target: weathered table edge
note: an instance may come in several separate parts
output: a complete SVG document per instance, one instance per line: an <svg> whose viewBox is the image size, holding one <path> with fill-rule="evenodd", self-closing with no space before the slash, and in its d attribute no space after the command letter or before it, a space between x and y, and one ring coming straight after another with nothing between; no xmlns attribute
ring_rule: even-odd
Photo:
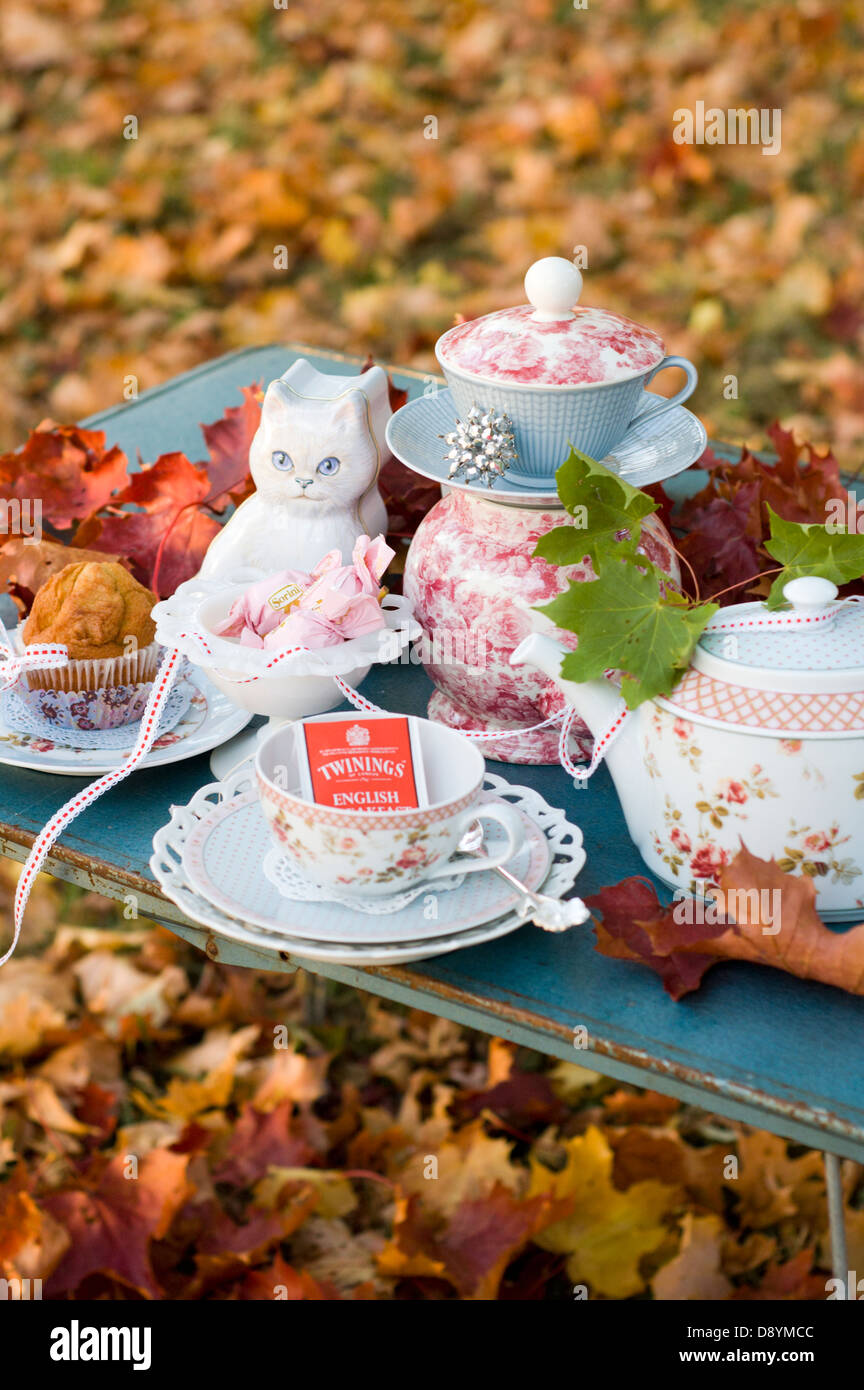
<svg viewBox="0 0 864 1390"><path fill-rule="evenodd" d="M570 1029L505 1001L496 1001L494 1011L478 996L416 973L408 966L362 968L308 962L285 951L270 953L224 940L185 916L160 890L153 880L61 847L56 848L44 863L45 872L113 899L134 901L136 913L167 927L216 962L249 967L250 958L259 955L261 971L305 970L408 1006L442 1014L460 1024L596 1070L613 1079L653 1089L710 1112L712 1095L717 1099L717 1114L766 1130L806 1146L864 1162L864 1128L796 1100L785 1101L740 1083L722 1082L686 1066L657 1060L645 1051L591 1033L589 1048L576 1050ZM0 821L0 854L22 863L34 839Z"/></svg>

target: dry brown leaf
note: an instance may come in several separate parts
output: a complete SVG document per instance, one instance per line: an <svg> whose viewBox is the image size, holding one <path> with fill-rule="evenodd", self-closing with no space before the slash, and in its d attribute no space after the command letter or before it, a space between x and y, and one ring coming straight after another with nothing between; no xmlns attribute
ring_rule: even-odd
<svg viewBox="0 0 864 1390"><path fill-rule="evenodd" d="M721 1269L722 1243L726 1228L722 1220L714 1215L698 1216L688 1212L683 1221L680 1252L656 1273L651 1282L654 1297L661 1300L724 1300L732 1293L733 1286Z"/></svg>
<svg viewBox="0 0 864 1390"><path fill-rule="evenodd" d="M48 1034L62 1028L75 1003L73 982L66 976L55 972L45 961L29 958L19 958L8 962L0 974L0 1054L9 1057L24 1057L38 1048Z"/></svg>

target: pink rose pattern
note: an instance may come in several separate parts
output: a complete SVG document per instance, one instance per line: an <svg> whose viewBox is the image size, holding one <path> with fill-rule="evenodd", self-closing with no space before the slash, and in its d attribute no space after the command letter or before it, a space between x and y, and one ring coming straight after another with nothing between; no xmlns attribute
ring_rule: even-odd
<svg viewBox="0 0 864 1390"><path fill-rule="evenodd" d="M718 779L710 795L705 792L703 780L698 783L700 798L684 810L667 795L664 810L665 834L650 833L654 856L678 879L689 877L690 892L702 884L714 885L720 872L736 853L742 840L746 843L746 822L758 812L756 803L780 796L762 764L753 762L746 774ZM775 857L782 870L843 885L852 882L863 870L840 850L852 837L842 836L837 821L826 828L799 826L792 820L789 825L784 853ZM651 714L643 760L648 776L655 780L663 776L658 755L665 733L669 733L675 753L700 775L704 754L698 738L702 728L657 706ZM804 745L801 739L777 739L775 745L785 758L801 755ZM864 800L864 772L853 775L855 799ZM802 777L813 776L805 767Z"/></svg>
<svg viewBox="0 0 864 1390"><path fill-rule="evenodd" d="M473 493L453 492L434 506L418 528L406 562L404 589L432 647L424 666L437 688L429 709L430 717L456 728L517 730L542 721L561 706L561 695L547 677L527 667L512 668L508 661L517 644L532 631L531 608L546 603L566 589L570 579L594 579L589 563L559 569L532 555L539 537L561 523L561 513L501 506ZM485 746L486 755L510 762L557 763L557 732L553 729ZM671 573L677 575L677 563L665 529L652 516L645 524L645 553ZM478 634L486 640L479 670L460 657L457 640L453 642L451 659L442 658L434 645L436 636L464 634L466 651L475 651ZM577 755L584 760L590 749L590 735L585 725L576 723ZM576 647L574 634L558 632L567 647Z"/></svg>
<svg viewBox="0 0 864 1390"><path fill-rule="evenodd" d="M690 862L690 869L696 880L714 883L719 872L729 861L729 855L727 851L710 842L706 842L697 849Z"/></svg>

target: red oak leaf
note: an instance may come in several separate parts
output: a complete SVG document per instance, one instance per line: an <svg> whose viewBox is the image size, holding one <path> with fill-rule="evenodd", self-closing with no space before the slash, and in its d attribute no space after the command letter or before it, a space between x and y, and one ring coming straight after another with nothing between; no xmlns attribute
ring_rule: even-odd
<svg viewBox="0 0 864 1390"><path fill-rule="evenodd" d="M266 1114L249 1104L243 1107L221 1164L214 1174L215 1180L243 1187L250 1186L266 1173L269 1166L288 1167L306 1167L315 1157L315 1151L296 1130L297 1126L293 1115L293 1101L288 1099Z"/></svg>
<svg viewBox="0 0 864 1390"><path fill-rule="evenodd" d="M95 1160L89 1173L77 1187L50 1193L40 1199L40 1206L65 1227L71 1238L71 1246L48 1282L45 1292L50 1299L73 1291L89 1276L102 1273L136 1290L145 1297L159 1298L164 1294L154 1274L150 1257L150 1242L163 1238L175 1215L192 1191L187 1179L188 1156L171 1153L164 1149L153 1149L141 1159L137 1177L127 1176L127 1156L117 1154L106 1166Z"/></svg>
<svg viewBox="0 0 864 1390"><path fill-rule="evenodd" d="M643 878L629 877L613 887L606 887L586 900L588 906L598 909L602 915L602 923L595 920L597 951L611 958L642 962L659 974L667 991L677 1000L698 987L705 972L714 962L714 956L682 949L729 929L725 923L708 926L679 925L673 920L672 909L661 904L653 887Z"/></svg>
<svg viewBox="0 0 864 1390"><path fill-rule="evenodd" d="M810 444L798 445L792 431L786 430L776 421L766 430L777 454L777 464L773 467L760 464L763 486L763 499L785 520L801 522L825 522L825 502L830 499L847 499L848 491L841 481L839 465L830 450L820 451ZM799 458L802 446L806 451L806 461Z"/></svg>
<svg viewBox="0 0 864 1390"><path fill-rule="evenodd" d="M451 1284L463 1299L495 1300L504 1271L513 1259L540 1230L570 1213L572 1202L544 1195L527 1199L516 1196L498 1182L487 1196L463 1201L446 1222L423 1208L417 1195L398 1200L391 1242L378 1255L381 1271L395 1278L429 1277L442 1279Z"/></svg>
<svg viewBox="0 0 864 1390"><path fill-rule="evenodd" d="M719 871L712 903L689 899L664 908L651 885L632 877L585 900L602 913L602 923L597 923L597 950L612 958L643 962L660 975L668 992L676 999L698 987L707 968L718 959L736 959L770 966L803 979L813 979L858 995L864 994L864 924L837 933L827 928L818 916L814 883L810 877L784 872L774 860L761 860L743 846L733 860Z"/></svg>
<svg viewBox="0 0 864 1390"><path fill-rule="evenodd" d="M249 471L249 450L260 421L263 395L260 384L241 388L243 400L240 406L226 408L221 419L211 424L202 424L201 428L208 448L209 456L207 471L211 490L208 505L217 511L222 511L229 501L240 503L255 490Z"/></svg>
<svg viewBox="0 0 864 1390"><path fill-rule="evenodd" d="M180 583L193 576L199 569L209 544L221 528L215 517L199 509L210 493L210 484L204 467L192 464L183 453L164 454L152 465L131 476L127 486L115 499L106 515L92 516L78 528L75 538L76 544L99 550L115 551L128 556L139 579L163 598L172 593ZM139 511L124 511L119 508L129 505L139 507Z"/></svg>
<svg viewBox="0 0 864 1390"><path fill-rule="evenodd" d="M759 546L763 538L759 484L754 482L737 489L731 497L715 497L704 506L691 512L689 533L681 540L679 548L695 571L699 583L700 597L707 600L732 585L743 585L757 577L763 567L759 555Z"/></svg>
<svg viewBox="0 0 864 1390"><path fill-rule="evenodd" d="M840 478L839 464L829 451L820 452L808 444L801 446L792 433L775 422L767 431L777 455L776 459L761 459L745 448L735 464L707 449L694 467L709 472L709 482L697 493L684 501L672 514L672 526L685 534L679 548L695 571L703 599L720 595L725 603L740 602L741 594L734 592L774 565L761 548L769 533L768 505L783 519L791 522L824 523L829 500L847 501L848 493Z"/></svg>
<svg viewBox="0 0 864 1390"><path fill-rule="evenodd" d="M30 434L22 450L0 456L0 491L6 499L41 503L43 521L58 529L64 529L106 504L114 493L123 488L127 480L128 459L117 445L105 450L105 432L85 430L77 426L56 426L48 420Z"/></svg>

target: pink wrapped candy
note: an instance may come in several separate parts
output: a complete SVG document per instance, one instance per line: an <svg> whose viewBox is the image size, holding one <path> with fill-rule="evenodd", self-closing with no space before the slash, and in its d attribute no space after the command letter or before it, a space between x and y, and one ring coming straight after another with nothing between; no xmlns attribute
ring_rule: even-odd
<svg viewBox="0 0 864 1390"><path fill-rule="evenodd" d="M373 540L363 535L355 542L351 565L342 565L340 551L331 551L318 562L311 574L287 569L255 583L233 604L226 620L215 629L217 635L238 638L242 645L278 650L301 645L317 649L372 632L386 626L379 600L382 575L395 554L381 535Z"/></svg>

